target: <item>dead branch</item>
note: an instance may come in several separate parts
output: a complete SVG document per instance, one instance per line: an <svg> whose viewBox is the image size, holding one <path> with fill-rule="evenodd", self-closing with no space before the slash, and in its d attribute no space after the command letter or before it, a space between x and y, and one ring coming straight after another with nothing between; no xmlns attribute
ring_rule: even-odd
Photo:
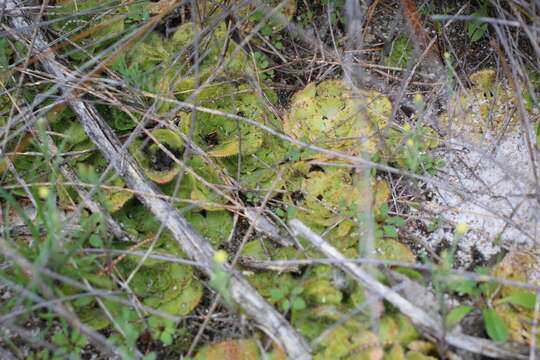
<svg viewBox="0 0 540 360"><path fill-rule="evenodd" d="M329 258L337 261L337 266L349 274L370 291L384 299L399 309L404 315L408 316L415 325L427 336L445 341L452 346L474 353L495 358L506 359L528 359L528 348L519 346L508 346L498 345L489 340L466 335L455 331L445 332L442 326L436 321L425 311L414 305L407 299L395 291L382 284L355 264L347 260L344 255L305 225L299 219L292 219L289 224L294 234L306 239L319 251ZM414 296L418 297L418 293Z"/></svg>

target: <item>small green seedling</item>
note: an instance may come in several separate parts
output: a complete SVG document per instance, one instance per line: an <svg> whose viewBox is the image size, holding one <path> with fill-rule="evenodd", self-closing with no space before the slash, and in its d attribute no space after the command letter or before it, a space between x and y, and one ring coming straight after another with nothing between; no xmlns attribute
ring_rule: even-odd
<svg viewBox="0 0 540 360"><path fill-rule="evenodd" d="M148 319L148 325L154 338L160 341L166 345L171 345L174 338L174 334L176 330L176 327L173 321L153 316Z"/></svg>
<svg viewBox="0 0 540 360"><path fill-rule="evenodd" d="M404 226L406 223L405 219L399 216L393 216L389 215L389 207L387 203L383 203L380 207L375 219L376 221L375 237L378 238L388 237L391 238L397 238L399 232L399 228Z"/></svg>
<svg viewBox="0 0 540 360"><path fill-rule="evenodd" d="M477 20L474 20L466 22L467 37L468 36L471 42L476 42L480 40L484 37L487 32L488 28L488 23ZM488 1L482 0L480 3L480 8L476 11L470 15L476 18L481 17L486 17L488 14Z"/></svg>
<svg viewBox="0 0 540 360"><path fill-rule="evenodd" d="M290 309L295 310L302 310L306 308L306 304L304 300L301 296L304 290L303 287L289 287L286 283L284 285L270 289L270 295L273 300L280 305L281 309L285 312L289 311Z"/></svg>
<svg viewBox="0 0 540 360"><path fill-rule="evenodd" d="M70 359L81 359L80 354L82 353L82 349L88 344L88 340L86 336L82 335L77 329L69 331L66 325L61 331L52 336L52 341L58 348L59 352L62 352L68 354ZM53 357L54 360L57 357Z"/></svg>

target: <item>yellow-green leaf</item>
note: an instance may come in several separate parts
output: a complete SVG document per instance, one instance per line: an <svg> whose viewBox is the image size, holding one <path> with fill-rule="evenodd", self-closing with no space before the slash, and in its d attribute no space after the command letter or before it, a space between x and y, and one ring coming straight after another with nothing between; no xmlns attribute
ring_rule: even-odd
<svg viewBox="0 0 540 360"><path fill-rule="evenodd" d="M509 335L507 326L504 320L492 309L488 308L482 310L482 316L483 314L485 328L490 338L497 342L503 342L507 341Z"/></svg>

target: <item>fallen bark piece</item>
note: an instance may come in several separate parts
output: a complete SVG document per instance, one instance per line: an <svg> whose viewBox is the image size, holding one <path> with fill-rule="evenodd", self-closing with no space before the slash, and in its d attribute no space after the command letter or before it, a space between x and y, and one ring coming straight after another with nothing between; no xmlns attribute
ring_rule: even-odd
<svg viewBox="0 0 540 360"><path fill-rule="evenodd" d="M452 346L474 353L495 358L506 359L527 359L529 350L528 348L521 346L498 345L489 340L475 337L455 332L444 332L442 325L434 320L428 313L412 304L411 302L395 291L382 284L355 264L347 259L344 255L296 218L288 223L294 235L301 236L307 240L319 251L329 258L336 261L338 267L349 274L360 283L368 290L384 299L396 307L405 315L427 336L441 341L445 341Z"/></svg>
<svg viewBox="0 0 540 360"><path fill-rule="evenodd" d="M176 240L189 257L205 265L200 269L211 276L214 251L210 244L197 233L172 205L161 198L162 193L142 172L132 157L127 152L113 131L93 106L74 96L70 83L77 79L76 75L56 60L53 52L41 32L37 31L33 34L35 26L25 18L19 3L13 0L0 0L0 8L6 9L10 15L9 19L13 32L20 40L28 42L34 34L34 49L35 55L47 71L56 77L58 83L65 84L62 88L62 93L83 125L86 133L132 190L134 190L140 200L171 232ZM260 328L283 347L292 359L311 359L309 347L305 341L276 310L265 301L247 282L241 275L227 266L230 275L229 288L231 297L242 310L255 321Z"/></svg>

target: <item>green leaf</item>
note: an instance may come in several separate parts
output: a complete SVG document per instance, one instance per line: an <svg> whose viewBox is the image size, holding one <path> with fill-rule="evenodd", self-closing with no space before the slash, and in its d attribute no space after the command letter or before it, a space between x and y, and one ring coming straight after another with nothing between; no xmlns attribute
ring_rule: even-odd
<svg viewBox="0 0 540 360"><path fill-rule="evenodd" d="M38 227L34 223L28 216L26 212L19 204L15 198L9 193L4 190L0 187L0 198L4 198L7 203L11 206L24 222L31 232L33 238L37 240L40 236Z"/></svg>
<svg viewBox="0 0 540 360"><path fill-rule="evenodd" d="M274 288L270 289L270 295L272 299L278 301L284 298L284 294L285 295L281 289L277 288Z"/></svg>
<svg viewBox="0 0 540 360"><path fill-rule="evenodd" d="M483 266L479 266L475 268L474 271L476 273L479 275L488 275L490 274L492 270L490 268Z"/></svg>
<svg viewBox="0 0 540 360"><path fill-rule="evenodd" d="M163 344L168 345L172 344L173 340L172 334L167 331L164 331L160 336L160 340Z"/></svg>
<svg viewBox="0 0 540 360"><path fill-rule="evenodd" d="M511 294L507 297L500 300L499 303L503 303L508 302L512 303L513 305L517 305L529 310L534 310L535 305L536 301L536 295L531 292L517 292Z"/></svg>
<svg viewBox="0 0 540 360"><path fill-rule="evenodd" d="M396 240L390 239L388 237L383 239L377 239L375 242L375 249L379 259L400 261L411 262L415 261L416 257L407 246L403 244Z"/></svg>
<svg viewBox="0 0 540 360"><path fill-rule="evenodd" d="M317 276L306 282L304 290L304 298L310 302L315 304L326 305L330 304L337 305L341 303L343 298L342 292L335 288L331 280L320 276Z"/></svg>
<svg viewBox="0 0 540 360"><path fill-rule="evenodd" d="M415 281L419 283L423 283L424 282L424 278L422 274L418 271L413 269L407 268L396 268L395 271L406 276L410 279Z"/></svg>
<svg viewBox="0 0 540 360"><path fill-rule="evenodd" d="M485 294L488 296L496 290L497 286L497 284L492 282L483 282L485 283L481 283L478 287L481 293Z"/></svg>
<svg viewBox="0 0 540 360"><path fill-rule="evenodd" d="M380 217L384 219L388 217L388 215L389 207L387 203L383 203L380 208Z"/></svg>
<svg viewBox="0 0 540 360"><path fill-rule="evenodd" d="M60 332L53 335L52 338L53 343L59 346L66 345L69 343L65 333L64 332Z"/></svg>
<svg viewBox="0 0 540 360"><path fill-rule="evenodd" d="M222 360L229 359L246 360L257 359L259 358L259 354L257 342L253 339L245 339L241 340L233 340L223 341L218 343L208 344L202 347L196 355L190 360Z"/></svg>
<svg viewBox="0 0 540 360"><path fill-rule="evenodd" d="M287 219L293 219L297 217L298 209L296 207L292 206L288 206L287 209Z"/></svg>
<svg viewBox="0 0 540 360"><path fill-rule="evenodd" d="M75 122L71 124L71 125L68 129L64 131L64 135L66 136L67 141L71 144L78 144L82 142L88 138L84 129L82 125L78 122Z"/></svg>
<svg viewBox="0 0 540 360"><path fill-rule="evenodd" d="M390 66L406 66L411 57L413 53L413 45L406 36L401 36L395 40L393 44L390 52L386 60L386 64Z"/></svg>
<svg viewBox="0 0 540 360"><path fill-rule="evenodd" d="M143 357L143 360L156 360L157 358L157 354L155 352L151 352L147 354Z"/></svg>
<svg viewBox="0 0 540 360"><path fill-rule="evenodd" d="M383 226L384 235L388 237L395 238L398 236L398 230L396 227L388 225L384 225L386 226Z"/></svg>
<svg viewBox="0 0 540 360"><path fill-rule="evenodd" d="M477 19L472 20L466 23L467 34L471 42L475 42L479 40L484 36L488 29L488 23L478 21ZM474 17L483 17L488 16L487 2L482 2L480 9L471 14Z"/></svg>
<svg viewBox="0 0 540 360"><path fill-rule="evenodd" d="M233 224L233 220L230 214L226 211L211 211L206 213L194 212L186 213L186 218L196 230L200 232L204 237L208 239L213 246L218 247L220 243L226 239L231 231Z"/></svg>
<svg viewBox="0 0 540 360"><path fill-rule="evenodd" d="M295 298L292 303L292 309L295 310L302 310L306 308L306 305L305 301L301 298Z"/></svg>
<svg viewBox="0 0 540 360"><path fill-rule="evenodd" d="M460 279L462 280L452 280L447 283L447 287L452 290L459 293L472 295L477 293L478 292L478 288L476 286L476 282L472 280L464 279Z"/></svg>
<svg viewBox="0 0 540 360"><path fill-rule="evenodd" d="M92 246L96 248L100 247L104 244L103 243L100 236L96 234L92 234L89 238L89 241Z"/></svg>
<svg viewBox="0 0 540 360"><path fill-rule="evenodd" d="M385 223L391 225L398 227L404 226L406 223L405 219L401 218L403 217L396 216L392 216L385 220Z"/></svg>
<svg viewBox="0 0 540 360"><path fill-rule="evenodd" d="M469 23L467 27L467 32L471 42L476 42L480 40L484 36L487 31L488 27L488 23L477 24L473 23Z"/></svg>
<svg viewBox="0 0 540 360"><path fill-rule="evenodd" d="M75 300L73 303L74 307L79 308L81 308L90 304L95 300L91 297L89 296L85 296Z"/></svg>
<svg viewBox="0 0 540 360"><path fill-rule="evenodd" d="M278 217L283 218L284 218L286 214L284 210L280 208L277 208L275 211L275 213Z"/></svg>
<svg viewBox="0 0 540 360"><path fill-rule="evenodd" d="M282 306L283 311L285 311L285 312L289 310L291 305L289 300L287 299L283 301Z"/></svg>
<svg viewBox="0 0 540 360"><path fill-rule="evenodd" d="M10 46L9 45L7 38L3 38L1 39L0 40L0 70L3 69L7 69L9 62L10 57L13 52Z"/></svg>
<svg viewBox="0 0 540 360"><path fill-rule="evenodd" d="M469 313L474 309L472 306L466 305L461 305L454 308L447 314L446 319L446 324L448 327L452 327L456 325Z"/></svg>
<svg viewBox="0 0 540 360"><path fill-rule="evenodd" d="M114 120L113 121L113 126L115 129L123 131L124 130L128 130L133 129L136 125L136 124L132 118L126 113L125 113L114 107L112 110L111 114Z"/></svg>
<svg viewBox="0 0 540 360"><path fill-rule="evenodd" d="M263 259L267 258L267 255L264 248L263 249L262 242L259 240L252 240L246 244L242 250L241 255L244 256L256 259ZM272 289L271 288L270 293L274 290L280 290L276 288L277 289Z"/></svg>
<svg viewBox="0 0 540 360"><path fill-rule="evenodd" d="M294 295L298 295L302 293L304 289L302 288L304 287L294 287L291 292Z"/></svg>
<svg viewBox="0 0 540 360"><path fill-rule="evenodd" d="M300 160L300 156L301 156L300 150L296 149L293 149L290 154L291 160L295 162ZM540 137L540 126L539 124L538 131L538 135L536 136Z"/></svg>
<svg viewBox="0 0 540 360"><path fill-rule="evenodd" d="M261 11L258 10L254 12L252 16L253 21L258 22L262 21L266 15Z"/></svg>
<svg viewBox="0 0 540 360"><path fill-rule="evenodd" d="M71 334L71 342L79 347L83 347L88 343L88 339L78 331L74 330Z"/></svg>
<svg viewBox="0 0 540 360"><path fill-rule="evenodd" d="M260 31L262 35L268 36L272 35L273 31L271 26L270 25L266 25L262 27Z"/></svg>
<svg viewBox="0 0 540 360"><path fill-rule="evenodd" d="M496 313L494 309L487 308L482 310L482 316L483 314L485 328L490 338L497 342L504 342L508 340L509 335L507 326L504 320Z"/></svg>

